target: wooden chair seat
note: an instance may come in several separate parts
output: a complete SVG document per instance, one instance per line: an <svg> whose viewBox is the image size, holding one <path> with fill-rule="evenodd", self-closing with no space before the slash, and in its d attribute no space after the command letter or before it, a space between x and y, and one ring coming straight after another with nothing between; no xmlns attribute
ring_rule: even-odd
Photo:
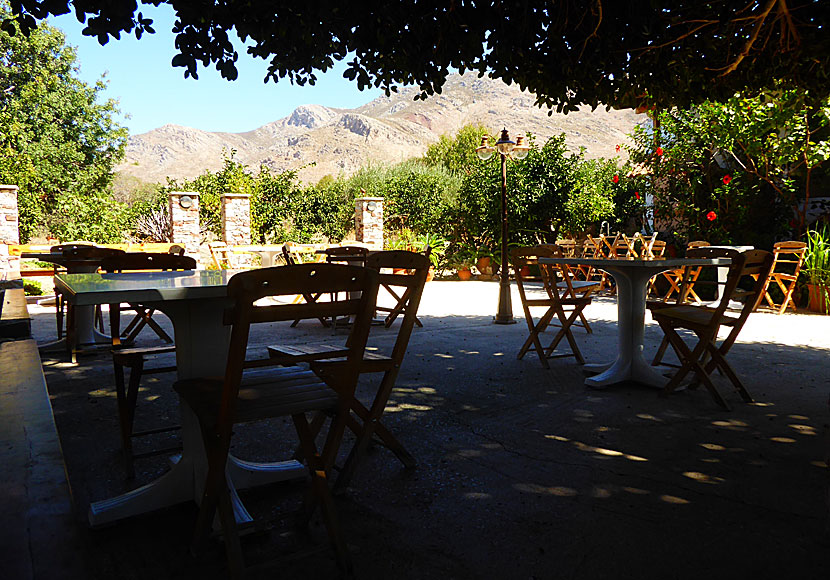
<svg viewBox="0 0 830 580"><path fill-rule="evenodd" d="M708 328L720 315L719 322L720 326L725 326L730 327L736 324L738 318L729 316L723 314L719 315L718 310L712 307L702 306L680 305L667 307L664 303L661 308L653 310L652 315L657 316L669 315L676 320L685 324L684 328L692 330Z"/></svg>
<svg viewBox="0 0 830 580"><path fill-rule="evenodd" d="M267 347L271 360L278 364L293 365L304 362L319 361L329 363L339 361L348 354L348 350L334 345L320 344L306 344L302 345L275 345ZM364 353L362 372L381 372L386 370L394 364L394 359L388 356L368 351Z"/></svg>
<svg viewBox="0 0 830 580"><path fill-rule="evenodd" d="M246 373L240 383L234 418L234 423L246 423L278 416L283 416L322 410L335 411L338 404L338 394L310 370L287 368L269 368L256 370ZM215 424L218 419L224 382L224 377L185 380L176 382L174 387L204 424Z"/></svg>

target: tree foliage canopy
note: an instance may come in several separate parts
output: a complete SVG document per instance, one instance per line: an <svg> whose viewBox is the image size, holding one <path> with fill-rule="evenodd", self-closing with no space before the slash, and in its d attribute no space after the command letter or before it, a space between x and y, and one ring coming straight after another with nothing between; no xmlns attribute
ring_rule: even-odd
<svg viewBox="0 0 830 580"><path fill-rule="evenodd" d="M26 36L0 31L0 182L18 184L19 190L21 239L26 240L43 228L64 239L78 239L82 237L96 241L109 241L122 237L122 219L110 211L115 207L109 192L113 168L123 155L127 133L113 118L117 111L115 101L98 102L98 95L105 85L101 80L92 87L77 78L75 50L65 46L63 33L43 24ZM102 216L109 217L108 223L85 231L80 224L92 224ZM0 0L0 20L8 14Z"/></svg>
<svg viewBox="0 0 830 580"><path fill-rule="evenodd" d="M738 90L764 88L773 79L825 93L830 92L830 36L827 29L830 13L823 0L653 0L646 2L615 0L519 0L501 3L490 0L356 0L344 4L340 0L251 2L247 0L143 0L143 4L169 4L177 14L173 30L178 53L171 64L185 68L185 76L197 77L198 67L214 65L226 79L235 80L237 53L228 34L233 30L247 45L250 54L269 61L266 80L288 79L298 84L315 83L315 74L354 54L345 75L363 87L375 86L389 91L400 85L418 84L422 97L439 92L451 69L477 71L533 91L540 104L568 111L582 104L628 107L647 104L683 106L708 99L723 100ZM142 14L135 0L73 0L72 6L78 19L87 24L83 34L96 37L102 45L123 33L153 33L152 20ZM70 0L11 0L12 8L24 28L33 28L38 20L70 12Z"/></svg>

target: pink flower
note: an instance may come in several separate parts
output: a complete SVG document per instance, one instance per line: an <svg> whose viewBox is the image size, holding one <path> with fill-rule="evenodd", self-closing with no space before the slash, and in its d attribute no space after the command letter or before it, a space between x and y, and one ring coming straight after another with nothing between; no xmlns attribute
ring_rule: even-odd
<svg viewBox="0 0 830 580"><path fill-rule="evenodd" d="M637 200L640 200L641 198L639 192L635 191L634 194Z"/></svg>
<svg viewBox="0 0 830 580"><path fill-rule="evenodd" d="M716 218L717 220L717 214L713 211L709 211L706 215L706 219L709 221L714 221Z"/></svg>
<svg viewBox="0 0 830 580"><path fill-rule="evenodd" d="M616 152L620 152L621 148L621 147L618 143L615 148Z"/></svg>
<svg viewBox="0 0 830 580"><path fill-rule="evenodd" d="M724 185L728 185L731 181L732 180L731 176L727 174L723 178L723 183Z"/></svg>
<svg viewBox="0 0 830 580"><path fill-rule="evenodd" d="M619 182L619 177L618 175L614 175L612 179L613 183L616 184Z"/></svg>
<svg viewBox="0 0 830 580"><path fill-rule="evenodd" d="M658 147L656 150L656 154L658 157L663 155L663 151L662 147Z"/></svg>

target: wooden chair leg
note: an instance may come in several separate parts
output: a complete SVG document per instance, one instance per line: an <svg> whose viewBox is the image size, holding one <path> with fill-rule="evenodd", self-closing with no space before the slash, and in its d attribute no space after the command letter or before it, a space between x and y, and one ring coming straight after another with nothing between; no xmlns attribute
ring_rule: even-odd
<svg viewBox="0 0 830 580"><path fill-rule="evenodd" d="M699 335L699 341L693 351L688 347L673 328L664 324L660 324L682 363L680 368L660 393L665 396L676 389L684 377L691 371L695 373L696 378L700 380L710 393L714 400L726 410L730 410L729 405L716 388L705 368L701 363L709 347L712 337Z"/></svg>
<svg viewBox="0 0 830 580"><path fill-rule="evenodd" d="M665 334L652 361L652 366L656 366L660 365L665 354L668 346L669 346L669 341Z"/></svg>
<svg viewBox="0 0 830 580"><path fill-rule="evenodd" d="M338 492L346 488L350 482L358 464L365 453L380 424L380 420L397 378L397 368L385 372L370 409L368 409L356 400L352 400L352 410L362 418L362 424L354 425L357 421L346 423L357 434L357 440L350 451L346 461L339 473L333 491ZM392 438L394 442L394 448L390 448L406 466L410 459L414 464L414 459L396 439ZM403 453L403 460L399 453Z"/></svg>
<svg viewBox="0 0 830 580"><path fill-rule="evenodd" d="M349 573L353 570L347 547L342 535L332 497L329 491L326 470L326 455L336 454L336 449L332 452L331 447L339 447L339 443L344 427L345 409L341 409L334 420L327 439L322 457L318 454L310 428L304 414L291 415L306 458L311 479L311 488L314 500L319 502L324 523L337 560L338 566L343 572Z"/></svg>
<svg viewBox="0 0 830 580"><path fill-rule="evenodd" d="M64 330L63 332L64 322L64 308L66 307L66 303L61 292L56 292L56 316L57 336L59 340L63 338Z"/></svg>
<svg viewBox="0 0 830 580"><path fill-rule="evenodd" d="M135 412L138 391L143 370L143 360L140 356L130 362L130 373L128 385L125 390L124 371L124 366L114 359L114 370L122 448L127 478L134 479L135 475L134 468L134 459L132 447L132 438Z"/></svg>
<svg viewBox="0 0 830 580"><path fill-rule="evenodd" d="M517 359L521 359L528 351L533 350L537 353L544 368L548 369L549 365L547 358L544 354L544 349L541 344L539 336L548 326L554 314L553 308L549 308L535 324L534 323L529 313L526 316L530 334L517 355Z"/></svg>

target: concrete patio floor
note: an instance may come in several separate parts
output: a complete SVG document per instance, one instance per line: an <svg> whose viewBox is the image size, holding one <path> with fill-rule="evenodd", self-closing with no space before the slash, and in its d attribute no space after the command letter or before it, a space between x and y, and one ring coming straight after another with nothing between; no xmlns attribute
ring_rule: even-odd
<svg viewBox="0 0 830 580"><path fill-rule="evenodd" d="M533 353L518 361L515 355L528 332L514 291L515 326L493 325L498 289L496 282L429 282L419 315L425 327L416 328L384 421L418 460L418 468L406 472L390 452L378 446L365 458L348 492L336 501L359 579L828 578L828 396L830 384L830 318L808 314L753 313L728 358L757 402L745 405L722 377L715 378L734 410L722 411L704 389L682 391L663 399L650 389L626 383L597 391L583 386L584 375L573 358L554 359L546 371ZM167 469L165 457L137 461L137 480L125 481L120 460L112 370L108 355L82 357L77 365L44 356L45 371L83 537L83 565L90 579L224 578L222 545L215 541L203 557L195 560L187 551L197 508L190 503L90 531L85 520L89 504L148 482ZM242 545L257 558L294 541L279 532L291 527L281 516L298 505L300 485L278 484L242 493L249 510L275 529L248 537ZM586 311L594 333L575 332L587 362L611 360L617 348L615 299L601 296ZM289 424L281 420L264 428L239 428L234 449L243 458L274 460L291 450ZM140 398L138 422L177 416L168 376L156 375ZM337 573L330 552L326 550L282 564L285 578L328 578ZM254 335L255 343L302 342L331 332L308 320L292 330L285 325ZM33 333L40 343L55 338L53 308L33 306ZM663 334L647 315L646 356L653 355ZM391 329L374 328L370 343L381 346L393 343L398 324ZM370 396L376 376L361 381L361 398ZM318 524L311 539L326 547ZM155 344L152 333L145 331L140 341ZM274 570L251 577L274 577Z"/></svg>

